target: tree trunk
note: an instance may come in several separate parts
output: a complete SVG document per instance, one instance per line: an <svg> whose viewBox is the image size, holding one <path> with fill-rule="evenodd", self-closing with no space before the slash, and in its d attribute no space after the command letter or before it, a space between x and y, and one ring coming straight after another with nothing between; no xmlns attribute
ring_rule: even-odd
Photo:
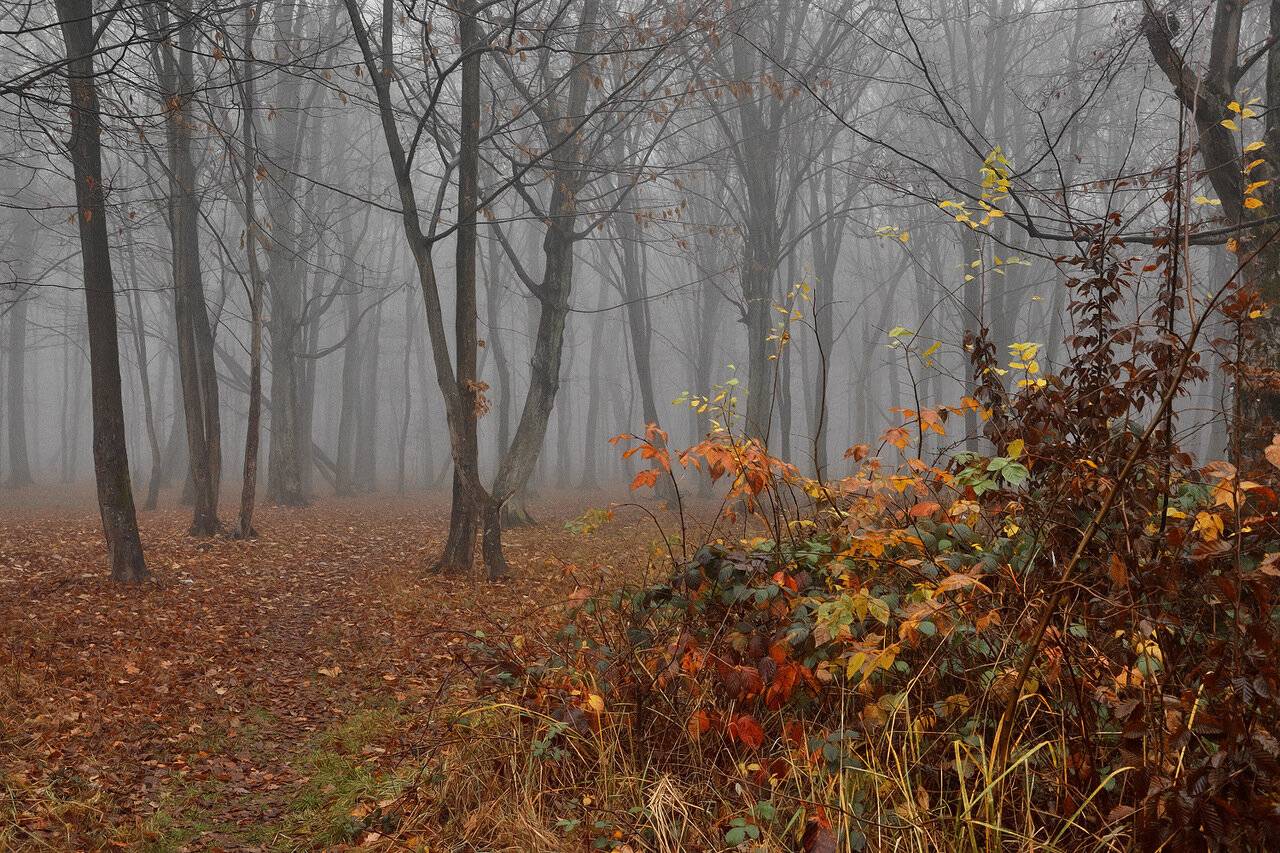
<svg viewBox="0 0 1280 853"><path fill-rule="evenodd" d="M397 472L397 492L402 495L405 493L406 481L406 461L408 437L412 408L412 388L410 371L413 328L414 303L412 290L406 287L404 337L404 351L402 377L403 401L403 412L398 439Z"/></svg>
<svg viewBox="0 0 1280 853"><path fill-rule="evenodd" d="M168 220L171 240L177 351L193 497L192 535L207 536L219 532L221 525L217 516L221 463L221 450L217 377L214 367L212 333L203 286L199 235L200 201L197 190L197 173L193 157L192 129L196 126L188 111L196 92L193 71L194 33L189 2L180 2L174 7L182 19L177 25L177 49L166 39L157 51L157 71L165 104L168 163ZM155 31L169 30L168 10L161 7Z"/></svg>
<svg viewBox="0 0 1280 853"><path fill-rule="evenodd" d="M512 406L510 401L512 394L511 370L504 337L500 330L501 325L499 289L500 247L498 240L490 238L488 242L488 262L485 269L486 301L486 325L488 329L487 348L492 354L497 376L497 385L490 390L490 398L496 406L496 415L498 422L495 457L500 459L509 447L511 436Z"/></svg>
<svg viewBox="0 0 1280 853"><path fill-rule="evenodd" d="M78 469L78 454L82 432L84 397L83 389L86 359L81 351L77 347L71 387L73 393L70 420L70 448L66 456L67 462L66 474L67 482L73 482Z"/></svg>
<svg viewBox="0 0 1280 853"><path fill-rule="evenodd" d="M598 484L598 459L601 441L599 425L603 391L601 385L607 353L602 349L606 316L603 311L607 304L607 292L601 288L596 307L598 312L594 318L589 343L589 369L587 411L584 432L584 463L580 487L584 490L595 488Z"/></svg>
<svg viewBox="0 0 1280 853"><path fill-rule="evenodd" d="M379 367L382 312L382 303L375 308L371 326L363 344L365 351L361 357L360 395L357 409L355 450L353 462L353 479L356 490L363 493L371 493L377 491L377 430L379 403Z"/></svg>
<svg viewBox="0 0 1280 853"><path fill-rule="evenodd" d="M626 318L629 326L636 380L640 393L644 427L650 424L662 428L657 406L652 363L652 348L653 328L646 283L646 244L642 241L634 215L624 213L616 219L621 241L622 275ZM655 486L655 494L663 501L674 503L677 494L671 478L661 476ZM661 446L666 446L659 437L654 440ZM633 430L642 425L632 425Z"/></svg>
<svg viewBox="0 0 1280 853"><path fill-rule="evenodd" d="M302 108L300 76L284 73L274 90L275 108L267 154L272 174L263 183L270 237L266 249L269 274L270 310L267 326L271 367L270 396L270 442L268 455L267 500L280 506L304 506L307 502L302 469L302 442L311 438L302 432L301 404L304 378L298 355L302 347L301 303L303 284L301 238L297 224L298 178L308 126L306 113ZM301 53L296 16L302 14L297 4L277 4L277 57Z"/></svg>
<svg viewBox="0 0 1280 853"><path fill-rule="evenodd" d="M244 54L241 77L237 80L241 101L242 115L241 158L241 182L244 208L246 256L250 279L250 367L241 496L236 535L239 539L247 539L258 535L252 521L255 512L261 427L262 392L262 313L265 285L257 249L262 236L256 210L257 151L254 120L254 111L256 107L255 74L252 46L258 20L256 14L247 26L243 44Z"/></svg>
<svg viewBox="0 0 1280 853"><path fill-rule="evenodd" d="M779 240L774 203L767 198L755 203L758 209L752 213L744 240L740 280L745 309L744 321L748 339L748 385L744 427L746 437L759 440L767 445L771 428L776 364L769 358L775 346L768 338L774 313L772 309L773 285L776 271ZM769 198L774 197L766 192L761 193Z"/></svg>
<svg viewBox="0 0 1280 853"><path fill-rule="evenodd" d="M462 395L459 377L450 361L438 284L432 254L433 241L423 231L409 159L399 133L391 92L392 58L391 32L394 13L393 0L383 0L383 48L380 61L375 53L358 0L344 0L353 31L378 102L380 120L400 200L402 229L413 257L426 310L426 318L437 382L444 400L455 473L478 507L488 507L490 498L480 479L476 455L468 443L468 423L474 416L476 400L472 394ZM460 22L469 30L462 43L466 58L463 62L463 138L460 148L460 197L468 184L474 200L479 113L479 58L481 52L474 18L470 8L460 11ZM474 233L475 202L460 208L458 242L465 242L463 231ZM460 294L460 302L471 302L474 323L474 273L468 278L460 268L457 280L462 289L471 284L472 295ZM506 568L499 549L496 560L489 563L490 577L502 574ZM470 229L460 227L465 223L472 225ZM460 351L465 341L459 339ZM474 237L471 250L474 258Z"/></svg>
<svg viewBox="0 0 1280 853"><path fill-rule="evenodd" d="M100 139L101 126L93 57L95 46L92 0L55 0L66 51L72 133L68 149L73 166L84 279L90 352L93 411L93 445L98 502L114 580L126 582L141 581L148 576L138 529L130 481L122 397L117 324L103 188Z"/></svg>
<svg viewBox="0 0 1280 853"><path fill-rule="evenodd" d="M69 470L69 449L71 432L70 413L71 399L73 394L71 376L71 341L69 335L63 337L62 346L62 368L61 375L63 391L60 406L60 436L59 453L60 469L60 483L70 483ZM0 424L3 424L3 412L0 412Z"/></svg>
<svg viewBox="0 0 1280 853"><path fill-rule="evenodd" d="M176 353L169 351L169 356L162 367L162 380L158 387L169 389L169 402L173 412L164 448L161 487L167 487L173 483L175 476L181 475L185 480L187 476L185 431L183 411L181 404L182 395L176 362L177 358Z"/></svg>
<svg viewBox="0 0 1280 853"><path fill-rule="evenodd" d="M457 396L461 404L458 449L466 459L455 459L449 532L444 549L436 568L445 572L469 572L474 561L477 519L484 502L470 487L456 465L462 464L478 472L478 410L481 404L477 372L477 337L476 250L476 228L479 160L480 82L479 26L472 4L468 3L458 11L461 49L466 54L462 64L461 103L457 206L459 222L455 238L455 327ZM489 565L491 580L506 572L504 563Z"/></svg>
<svg viewBox="0 0 1280 853"><path fill-rule="evenodd" d="M9 321L6 398L9 460L8 486L21 487L32 483L26 426L25 374L26 340L29 289L19 289L9 312ZM15 238L16 266L24 265L30 257L30 246L33 241L20 241ZM28 229L20 228L16 234L26 234ZM26 218L25 212L18 212L19 216ZM22 244L26 242L26 252Z"/></svg>
<svg viewBox="0 0 1280 853"><path fill-rule="evenodd" d="M131 238L127 252L131 292L129 301L139 375L143 399L146 434L151 455L151 468L144 508L148 511L157 509L162 465L162 451L155 422L149 371L149 360L145 326L136 266L136 254Z"/></svg>
<svg viewBox="0 0 1280 853"><path fill-rule="evenodd" d="M358 291L354 289L343 297L346 308L347 322L343 351L336 458L335 463L336 493L340 496L354 495L353 472L353 458L358 404L361 354L363 350L358 328L360 309Z"/></svg>

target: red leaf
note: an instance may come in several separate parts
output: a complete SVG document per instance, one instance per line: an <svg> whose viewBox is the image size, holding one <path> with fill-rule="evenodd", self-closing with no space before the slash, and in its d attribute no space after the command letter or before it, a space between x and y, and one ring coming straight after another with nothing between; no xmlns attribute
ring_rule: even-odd
<svg viewBox="0 0 1280 853"><path fill-rule="evenodd" d="M729 724L728 730L732 738L742 743L752 750L757 750L762 746L764 739L764 731L756 721L749 715L743 714Z"/></svg>
<svg viewBox="0 0 1280 853"><path fill-rule="evenodd" d="M836 836L830 828L821 826L817 823L811 823L805 833L802 842L802 848L805 853L836 853L838 846Z"/></svg>

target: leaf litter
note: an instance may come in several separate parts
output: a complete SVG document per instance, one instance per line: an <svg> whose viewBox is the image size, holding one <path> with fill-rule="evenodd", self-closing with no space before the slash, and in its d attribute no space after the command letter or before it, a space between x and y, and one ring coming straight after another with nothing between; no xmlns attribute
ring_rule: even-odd
<svg viewBox="0 0 1280 853"><path fill-rule="evenodd" d="M311 846L321 829L296 818L303 795L335 796L333 783L311 792L308 756L324 739L376 711L384 724L352 746L355 762L372 777L388 774L411 759L442 706L467 694L473 682L461 654L476 631L512 633L554 617L576 592L635 572L652 546L654 528L641 518L609 524L604 535L576 535L562 523L583 511L580 503L543 505L545 524L506 533L508 557L517 572L502 586L427 571L446 533L447 506L437 500L366 498L323 501L304 509L263 508L258 540L189 538L185 509L145 513L141 526L153 580L135 588L110 583L96 515L63 507L0 520L0 848L276 849Z"/></svg>

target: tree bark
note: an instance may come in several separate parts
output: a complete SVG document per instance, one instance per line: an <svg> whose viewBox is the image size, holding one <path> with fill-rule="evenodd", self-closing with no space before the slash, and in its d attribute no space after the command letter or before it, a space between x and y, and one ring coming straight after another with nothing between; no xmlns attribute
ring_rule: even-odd
<svg viewBox="0 0 1280 853"><path fill-rule="evenodd" d="M117 317L108 241L101 158L101 124L93 57L95 48L92 0L55 0L67 58L66 70L70 92L71 137L68 148L73 167L84 279L90 352L93 411L93 450L99 507L114 580L125 582L138 582L148 577L138 530L130 479L121 388Z"/></svg>
<svg viewBox="0 0 1280 853"><path fill-rule="evenodd" d="M371 493L377 491L377 430L379 406L379 368L382 316L382 303L379 302L373 313L373 318L369 331L363 342L364 352L361 357L361 370L359 402L357 408L355 451L353 461L353 480L356 490L363 493Z"/></svg>
<svg viewBox="0 0 1280 853"><path fill-rule="evenodd" d="M478 471L478 409L480 405L477 366L478 357L476 271L476 227L479 159L480 92L478 39L479 26L472 3L465 3L458 8L460 44L465 56L462 64L461 103L457 206L459 219L455 239L455 329L457 394L462 405L460 450L466 457L464 465ZM455 466L449 530L444 550L436 568L445 572L469 572L474 560L477 517L482 505ZM506 565L489 565L491 579L505 573Z"/></svg>
<svg viewBox="0 0 1280 853"><path fill-rule="evenodd" d="M151 468L144 508L148 511L156 509L159 495L162 464L162 451L155 422L149 368L149 360L145 326L136 266L136 254L134 246L130 238L127 252L131 292L129 300L135 347L138 360L138 371L143 399L146 435L151 455Z"/></svg>
<svg viewBox="0 0 1280 853"><path fill-rule="evenodd" d="M203 285L199 230L200 209L192 134L195 124L188 111L195 94L193 67L194 33L190 0L184 0L174 6L182 19L177 24L177 50L168 37L158 43L155 63L164 102L168 164L168 218L171 240L177 354L193 494L193 519L189 534L206 537L219 531L218 502L221 468L221 448L217 375L214 366L212 330ZM157 35L170 29L168 10L162 5L153 27Z"/></svg>
<svg viewBox="0 0 1280 853"><path fill-rule="evenodd" d="M413 328L413 291L406 287L405 292L404 350L402 376L403 411L398 438L397 471L397 493L403 495L405 492L407 475L406 468L407 447L412 408L412 387L410 370Z"/></svg>
<svg viewBox="0 0 1280 853"><path fill-rule="evenodd" d="M267 326L271 367L270 386L270 442L268 454L267 500L280 506L306 506L301 443L311 438L302 432L303 369L297 354L303 348L301 317L303 279L301 237L298 232L296 212L302 152L309 128L301 97L301 76L285 73L275 89L276 107L267 159L274 167L263 186L271 237L267 245L270 310ZM277 5L278 52L291 57L301 52L296 16L301 13L295 4L285 3Z"/></svg>
<svg viewBox="0 0 1280 853"><path fill-rule="evenodd" d="M636 379L640 394L644 428L651 424L661 428L653 377L652 354L653 327L646 285L646 245L641 238L634 215L623 211L616 221L621 244L621 273L626 317L629 328ZM662 476L655 485L655 494L663 501L674 503L676 496L675 486L669 477ZM660 436L656 443L663 445ZM633 425L633 430L641 425Z"/></svg>
<svg viewBox="0 0 1280 853"><path fill-rule="evenodd" d="M263 326L262 314L265 284L258 254L259 243L263 238L257 215L255 184L257 177L257 154L255 118L256 98L253 43L259 16L254 14L248 24L243 41L244 54L241 74L237 81L241 99L242 118L241 141L241 187L245 225L245 248L250 281L250 356L248 402L240 504L235 534L237 538L246 539L258 535L253 523L256 503L261 425L262 393L262 348Z"/></svg>
<svg viewBox="0 0 1280 853"><path fill-rule="evenodd" d="M7 372L6 402L9 461L9 470L6 482L10 487L21 487L32 483L27 436L25 388L26 382L26 338L30 292L26 289L19 289L8 313ZM15 267L23 267L30 256L31 241L15 239L16 259ZM24 234L27 230L20 227L16 234ZM26 218L26 213L19 211L17 215Z"/></svg>

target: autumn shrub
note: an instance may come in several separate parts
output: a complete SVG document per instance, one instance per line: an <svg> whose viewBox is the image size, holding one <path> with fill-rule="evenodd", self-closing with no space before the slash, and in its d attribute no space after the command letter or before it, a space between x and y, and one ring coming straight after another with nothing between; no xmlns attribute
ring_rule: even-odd
<svg viewBox="0 0 1280 853"><path fill-rule="evenodd" d="M441 761L477 770L475 783L437 772L436 807L454 795L474 810L517 810L542 849L985 850L1280 850L1280 717L1274 597L1280 572L1274 445L1256 462L1198 464L1177 445L1176 401L1202 373L1179 290L1169 287L1137 322L1119 319L1145 275L1159 280L1166 257L1140 268L1102 223L1081 256L1059 260L1072 269L1072 364L1056 376L1040 369L1036 342L1011 343L1005 360L982 329L967 340L977 388L954 406L906 411L877 447L850 447L846 476L810 477L728 426L674 455L660 429L618 439L650 464L634 485L648 486L684 467L727 484L720 524L697 547L688 532L668 536L665 580L631 589L577 596L557 635L479 641L473 650L490 698L460 715ZM944 439L950 426L976 413L984 431L974 449L921 458L925 434ZM1227 327L1253 308L1248 294L1222 289L1223 300L1196 309L1219 312ZM484 821L465 829L470 839L492 839ZM437 810L437 825L459 829Z"/></svg>

